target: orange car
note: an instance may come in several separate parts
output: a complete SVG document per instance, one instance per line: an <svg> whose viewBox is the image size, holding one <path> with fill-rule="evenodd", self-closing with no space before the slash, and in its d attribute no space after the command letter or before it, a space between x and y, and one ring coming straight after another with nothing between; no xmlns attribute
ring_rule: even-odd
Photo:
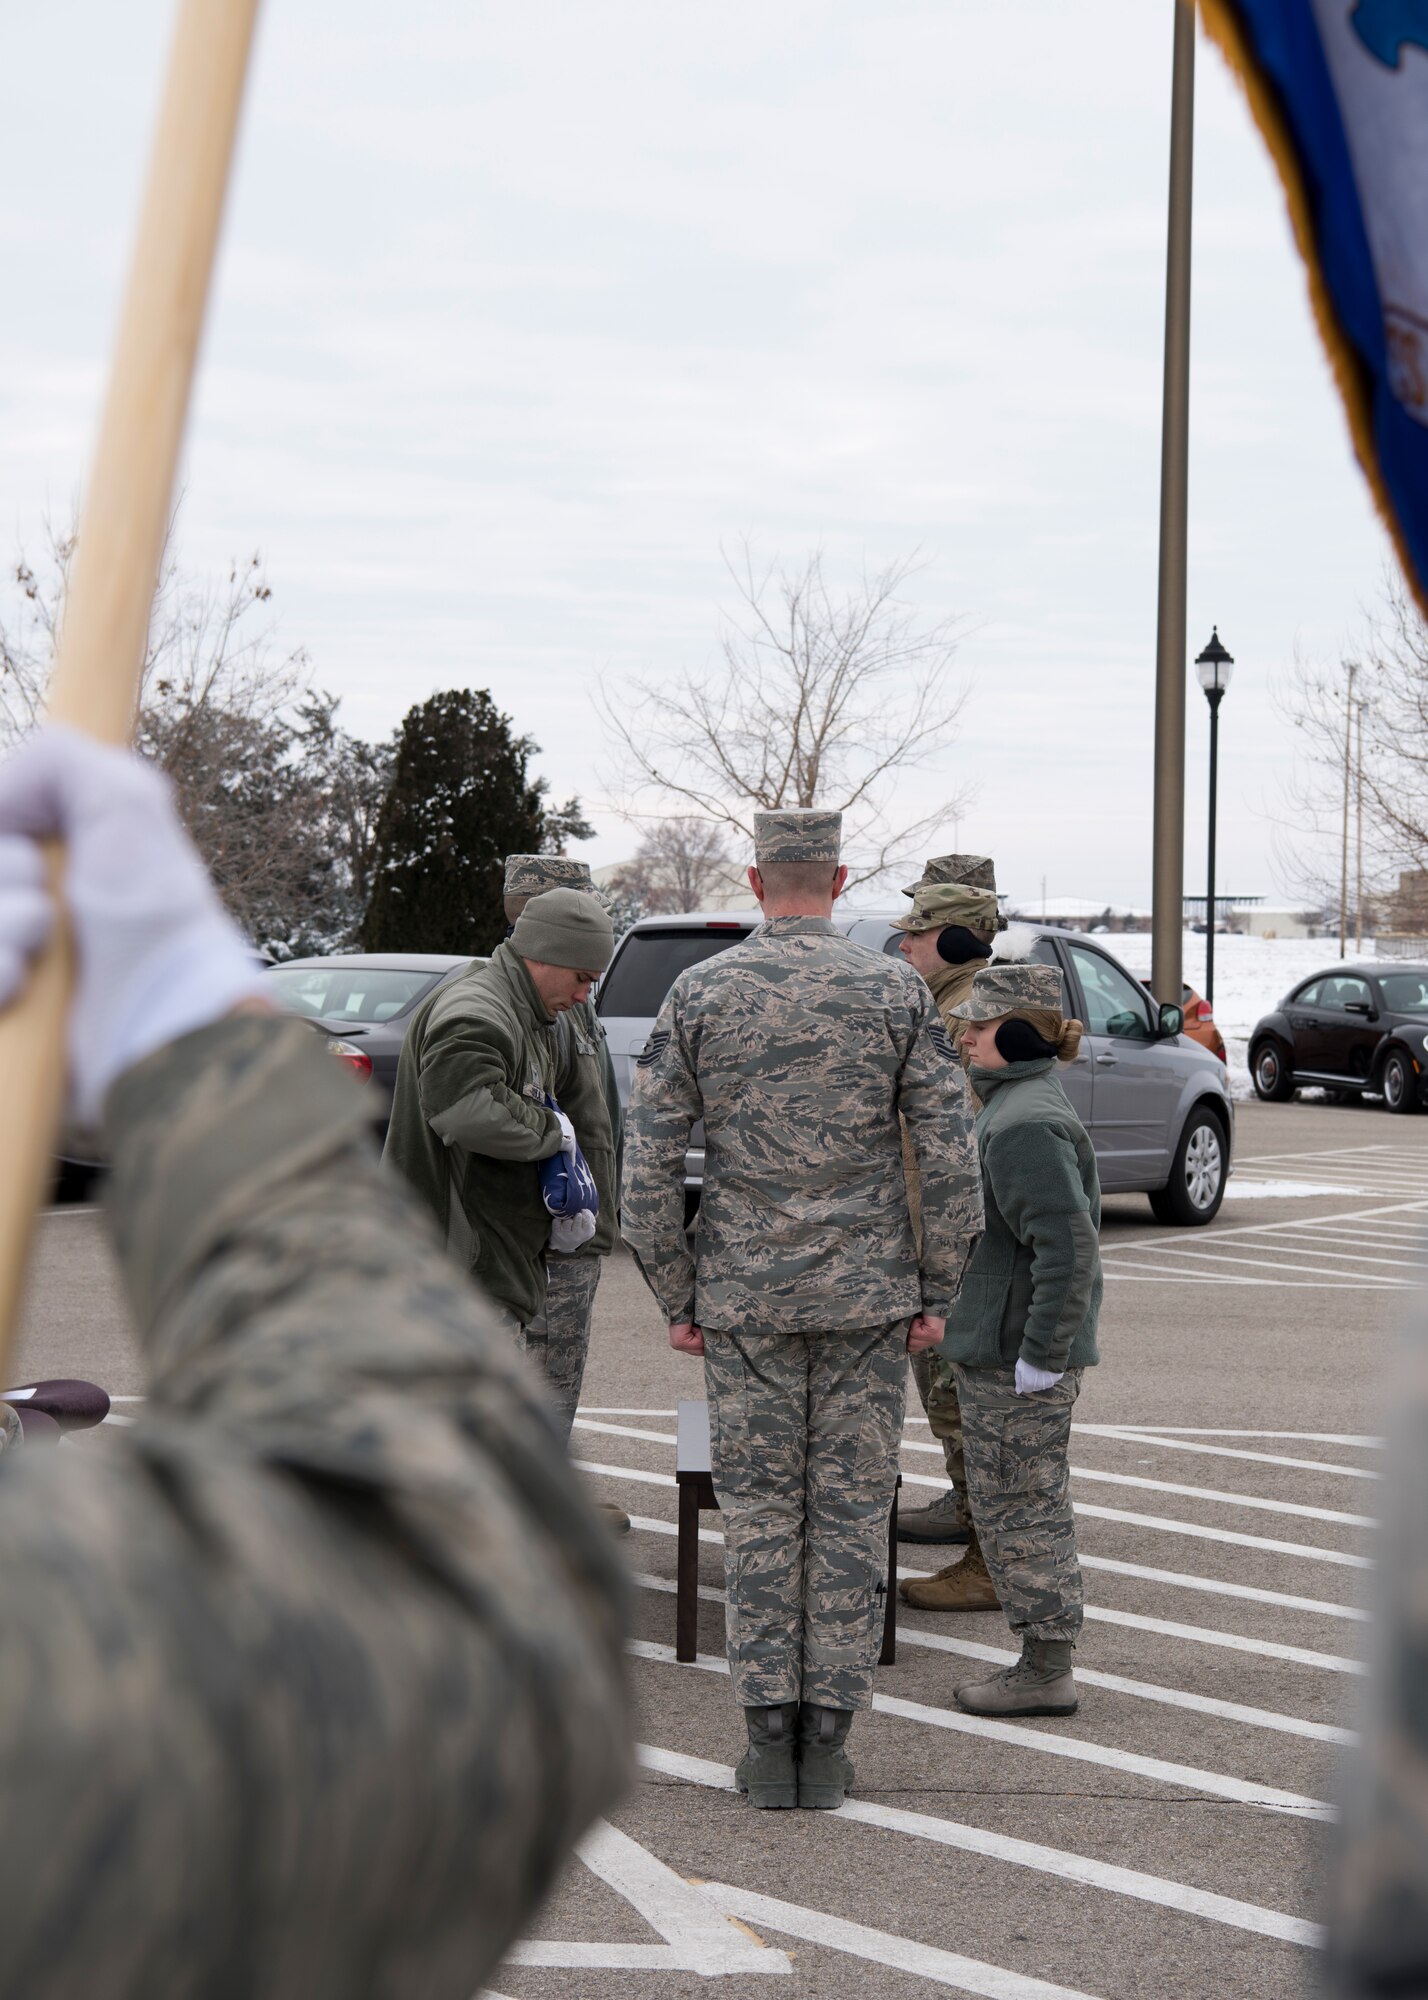
<svg viewBox="0 0 1428 2000"><path fill-rule="evenodd" d="M1182 1005L1184 1013L1184 1031L1187 1036L1209 1050L1223 1062L1227 1061L1226 1047L1214 1020L1212 1006L1186 984L1182 989Z"/></svg>

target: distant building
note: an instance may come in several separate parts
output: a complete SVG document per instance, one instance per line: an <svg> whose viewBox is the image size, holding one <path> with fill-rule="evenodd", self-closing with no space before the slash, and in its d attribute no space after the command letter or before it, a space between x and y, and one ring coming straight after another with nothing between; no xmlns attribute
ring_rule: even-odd
<svg viewBox="0 0 1428 2000"><path fill-rule="evenodd" d="M1138 932L1149 929L1151 914L1148 910L1073 897L1043 897L1035 899L1008 899L1007 915L1014 920L1044 924L1082 931Z"/></svg>

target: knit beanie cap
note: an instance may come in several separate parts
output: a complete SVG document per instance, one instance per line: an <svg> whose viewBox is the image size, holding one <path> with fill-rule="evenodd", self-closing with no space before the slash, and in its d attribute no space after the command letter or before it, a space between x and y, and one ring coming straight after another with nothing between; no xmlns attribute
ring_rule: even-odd
<svg viewBox="0 0 1428 2000"><path fill-rule="evenodd" d="M614 935L610 918L593 895L571 889L555 889L533 896L516 922L509 941L516 953L524 959L600 974L608 967L614 952Z"/></svg>

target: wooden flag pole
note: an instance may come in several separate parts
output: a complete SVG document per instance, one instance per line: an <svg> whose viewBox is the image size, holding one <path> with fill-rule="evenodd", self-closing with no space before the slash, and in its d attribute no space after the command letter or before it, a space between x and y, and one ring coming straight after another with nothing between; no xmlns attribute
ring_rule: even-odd
<svg viewBox="0 0 1428 2000"><path fill-rule="evenodd" d="M115 745L131 740L153 599L168 528L175 478L229 174L258 0L181 0L97 445L82 510L75 556L49 691L49 715ZM19 1000L0 1019L0 1075L6 1079L8 1133L0 1157L0 1387L15 1324L35 1214L48 1186L64 1085L64 1041L74 965L68 940L62 935L42 957Z"/></svg>

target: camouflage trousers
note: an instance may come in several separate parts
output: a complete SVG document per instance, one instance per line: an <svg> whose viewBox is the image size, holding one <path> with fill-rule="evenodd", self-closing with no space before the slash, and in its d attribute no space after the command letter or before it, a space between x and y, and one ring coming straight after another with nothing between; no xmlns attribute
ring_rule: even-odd
<svg viewBox="0 0 1428 2000"><path fill-rule="evenodd" d="M547 1295L542 1313L522 1330L518 1343L543 1372L547 1390L556 1408L563 1433L568 1437L577 1411L588 1351L594 1302L603 1260L597 1256L556 1256L546 1261Z"/></svg>
<svg viewBox="0 0 1428 2000"><path fill-rule="evenodd" d="M888 1523L898 1466L906 1386L906 1321L816 1335L760 1330L704 1331L714 1486L724 1518L727 1652L735 1698L745 1709L801 1700L846 1711L869 1708L886 1604Z"/></svg>
<svg viewBox="0 0 1428 2000"><path fill-rule="evenodd" d="M967 1527L972 1522L967 1497L966 1467L960 1407L951 1364L942 1361L934 1350L925 1350L910 1358L912 1373L922 1407L928 1418L933 1437L941 1442L947 1474L954 1490L958 1526Z"/></svg>
<svg viewBox="0 0 1428 2000"><path fill-rule="evenodd" d="M1069 1433L1082 1370L1068 1370L1054 1387L1025 1397L1015 1394L1013 1367L970 1368L957 1364L954 1371L961 1412L970 1502L980 1543L999 1600L1014 1633L1042 1640L1075 1640L1082 1626L1084 1601L1069 1488Z"/></svg>

